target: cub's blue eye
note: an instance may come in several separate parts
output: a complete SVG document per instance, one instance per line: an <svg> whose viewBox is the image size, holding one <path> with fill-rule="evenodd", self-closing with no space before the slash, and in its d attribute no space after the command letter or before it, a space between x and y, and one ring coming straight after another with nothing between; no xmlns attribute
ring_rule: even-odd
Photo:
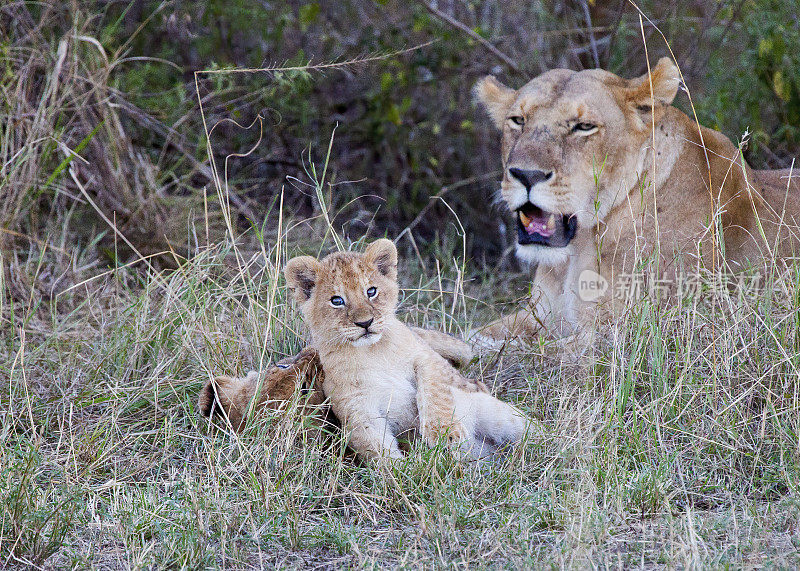
<svg viewBox="0 0 800 571"><path fill-rule="evenodd" d="M367 289L366 293L368 297L368 298L372 298L376 296L377 294L377 288L373 286Z"/></svg>
<svg viewBox="0 0 800 571"><path fill-rule="evenodd" d="M345 305L345 303L344 299L340 296L333 296L330 300L331 305L335 307L340 307Z"/></svg>

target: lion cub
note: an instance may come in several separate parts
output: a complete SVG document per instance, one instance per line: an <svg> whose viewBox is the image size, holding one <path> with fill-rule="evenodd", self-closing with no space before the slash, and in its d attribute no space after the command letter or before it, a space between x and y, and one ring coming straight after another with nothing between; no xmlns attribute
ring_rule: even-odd
<svg viewBox="0 0 800 571"><path fill-rule="evenodd" d="M392 241L381 239L372 243L363 254L348 252L333 253L321 260L308 256L296 257L289 261L284 271L287 281L311 330L312 344L317 350L324 372L323 390L354 451L367 458L402 457L397 437L414 439L418 435L430 446L443 436L473 457L480 458L521 440L526 429L526 419L519 410L491 396L483 383L465 378L414 331L397 319L395 312L398 304L397 251Z"/></svg>
<svg viewBox="0 0 800 571"><path fill-rule="evenodd" d="M244 377L219 376L206 382L198 397L198 409L203 416L225 422L226 417L234 430L241 431L245 428L248 412L259 413L262 409L282 410L299 390L304 397L298 410L300 416L310 418L318 424L334 427L339 426L338 419L328 409L322 389L324 374L317 351L312 347L306 347L299 354L282 360L267 369L263 375L256 371L251 371ZM458 339L442 332L413 327L413 331L433 349L457 368L467 367L473 356L470 346Z"/></svg>
<svg viewBox="0 0 800 571"><path fill-rule="evenodd" d="M220 420L227 418L234 430L240 431L245 428L248 411L257 413L264 409L277 410L284 409L299 389L303 396L298 411L301 416L314 418L321 424L336 424L335 418L328 414L328 408L324 403L325 398L320 385L323 374L316 351L312 348L305 348L299 354L279 362L268 369L262 378L257 371L250 371L246 377L241 378L226 376L219 376L205 384L198 397L198 409L203 416Z"/></svg>

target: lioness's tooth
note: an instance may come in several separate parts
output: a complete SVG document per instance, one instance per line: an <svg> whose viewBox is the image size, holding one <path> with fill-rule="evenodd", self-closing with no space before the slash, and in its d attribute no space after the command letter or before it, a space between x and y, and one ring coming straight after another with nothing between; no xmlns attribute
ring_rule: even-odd
<svg viewBox="0 0 800 571"><path fill-rule="evenodd" d="M546 228L550 231L554 231L555 229L555 215L551 214L548 219L547 221Z"/></svg>
<svg viewBox="0 0 800 571"><path fill-rule="evenodd" d="M523 226L527 227L531 222L531 219L526 216L522 211L519 211L519 216L521 223L522 221Z"/></svg>

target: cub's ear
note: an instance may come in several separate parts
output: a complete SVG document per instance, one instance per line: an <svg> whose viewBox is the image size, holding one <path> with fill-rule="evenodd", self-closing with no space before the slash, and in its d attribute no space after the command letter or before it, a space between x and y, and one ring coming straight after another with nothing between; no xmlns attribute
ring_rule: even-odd
<svg viewBox="0 0 800 571"><path fill-rule="evenodd" d="M484 107L498 129L502 129L507 114L510 107L516 99L516 91L502 84L493 76L490 75L483 78L476 83L473 89L474 99Z"/></svg>
<svg viewBox="0 0 800 571"><path fill-rule="evenodd" d="M662 57L649 75L645 74L629 81L628 87L625 91L625 97L628 103L639 113L640 117L645 124L649 125L655 108L655 116L657 121L661 118L665 107L671 104L675 97L680 86L681 76L678 68L670 58Z"/></svg>
<svg viewBox="0 0 800 571"><path fill-rule="evenodd" d="M365 251L364 255L368 262L374 264L381 273L391 279L397 279L397 272L398 254L395 244L390 240L383 238L370 244Z"/></svg>
<svg viewBox="0 0 800 571"><path fill-rule="evenodd" d="M288 285L293 291L295 299L298 303L303 303L309 299L317 281L318 274L322 267L318 260L310 256L299 256L288 261L284 270L284 274Z"/></svg>

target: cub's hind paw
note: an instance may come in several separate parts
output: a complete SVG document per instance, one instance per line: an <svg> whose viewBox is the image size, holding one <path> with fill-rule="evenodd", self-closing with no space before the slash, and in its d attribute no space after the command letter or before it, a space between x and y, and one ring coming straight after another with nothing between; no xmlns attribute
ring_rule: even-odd
<svg viewBox="0 0 800 571"><path fill-rule="evenodd" d="M198 409L202 415L210 419L227 418L234 429L238 431L244 428L246 417L251 409L257 412L263 408L282 410L299 390L304 396L298 411L302 415L318 415L323 419L327 419L327 409L321 406L325 399L321 388L323 375L317 352L313 348L307 347L298 354L275 363L263 373L252 371L242 378L219 376L205 384L198 397ZM330 417L329 421L335 424L335 419Z"/></svg>
<svg viewBox="0 0 800 571"><path fill-rule="evenodd" d="M429 421L421 425L421 435L424 441L430 446L434 446L439 442L443 442L450 446L458 446L462 443L467 440L467 431L460 423L437 421Z"/></svg>
<svg viewBox="0 0 800 571"><path fill-rule="evenodd" d="M240 378L225 376L219 376L206 382L198 397L198 409L203 416L211 419L219 417L227 417L233 427L238 431L243 423L250 399L254 393L259 377L258 371L250 371L246 377Z"/></svg>

